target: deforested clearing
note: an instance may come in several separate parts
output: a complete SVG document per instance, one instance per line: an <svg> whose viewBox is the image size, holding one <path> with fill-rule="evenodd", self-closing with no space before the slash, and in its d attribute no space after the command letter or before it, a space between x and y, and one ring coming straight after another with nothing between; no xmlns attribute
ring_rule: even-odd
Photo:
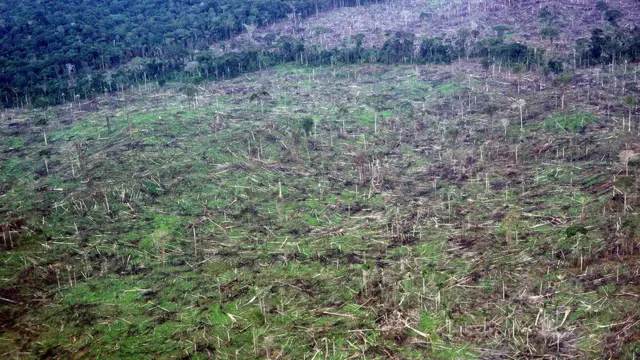
<svg viewBox="0 0 640 360"><path fill-rule="evenodd" d="M95 21L72 12L85 7L71 1L57 10L20 21L31 5L1 7L2 20L0 158L0 358L241 359L636 359L640 353L640 115L639 111L640 3L629 0L598 2L440 0L243 2L177 0L166 6L146 0L133 7L127 0L97 8ZM17 56L53 44L46 31L75 38L64 49L93 46L92 55L56 68L70 53ZM56 70L29 78L28 71L49 61Z"/></svg>

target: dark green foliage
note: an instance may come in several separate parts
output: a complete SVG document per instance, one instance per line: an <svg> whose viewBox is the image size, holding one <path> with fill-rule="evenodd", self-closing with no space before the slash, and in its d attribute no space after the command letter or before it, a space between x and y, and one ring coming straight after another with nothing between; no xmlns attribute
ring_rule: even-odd
<svg viewBox="0 0 640 360"><path fill-rule="evenodd" d="M592 30L591 35L588 41L579 41L578 44L581 54L581 64L584 66L589 66L597 64L610 64L615 58L617 62L624 59L634 62L640 60L640 28L634 28L630 30L614 27L606 31L598 28Z"/></svg>
<svg viewBox="0 0 640 360"><path fill-rule="evenodd" d="M361 49L362 47L365 36L365 35L360 33L355 35L354 34L353 38L355 42L355 45L357 49Z"/></svg>
<svg viewBox="0 0 640 360"><path fill-rule="evenodd" d="M627 43L626 56L630 61L635 62L640 61L640 31L636 30L635 34L629 37Z"/></svg>
<svg viewBox="0 0 640 360"><path fill-rule="evenodd" d="M144 188L151 196L156 197L161 195L164 194L164 190L154 182L146 182L143 184Z"/></svg>
<svg viewBox="0 0 640 360"><path fill-rule="evenodd" d="M544 39L549 39L552 44L553 44L553 40L559 35L559 31L557 28L550 26L545 26L541 31L541 37Z"/></svg>
<svg viewBox="0 0 640 360"><path fill-rule="evenodd" d="M467 41L469 38L471 34L470 30L466 28L461 28L457 30L457 35L456 46L458 47L458 51L461 53L465 53L467 49Z"/></svg>
<svg viewBox="0 0 640 360"><path fill-rule="evenodd" d="M603 30L597 28L592 30L591 35L589 51L590 58L596 61L600 60L605 43L604 34Z"/></svg>
<svg viewBox="0 0 640 360"><path fill-rule="evenodd" d="M474 49L472 52L472 56L479 57L487 57L491 58L495 61L499 61L506 65L512 66L519 63L524 65L528 70L531 65L540 63L543 52L542 50L535 51L535 49L519 43L507 43L494 39L484 39L476 44Z"/></svg>
<svg viewBox="0 0 640 360"><path fill-rule="evenodd" d="M448 63L462 56L480 57L487 69L495 60L509 66L521 64L528 70L531 65L539 63L544 52L519 43L507 43L493 39L483 39L472 44L460 43L454 44L450 39L436 38L426 38L422 40L417 56L414 58L414 34L396 32L389 38L381 49L363 49L364 34L355 34L353 47L325 49L315 46L307 48L299 38L285 37L279 39L276 47L270 50L248 50L240 52L232 52L217 56L213 56L206 52L201 52L195 60L191 62L187 72L182 61L137 58L135 67L128 66L111 73L108 77L94 72L82 81L72 73L74 84L72 88L64 81L54 88L49 88L49 96L37 96L31 105L45 106L71 100L78 95L82 98L89 97L104 91L113 91L127 87L133 83L157 79L158 86L164 86L168 80L176 80L197 85L207 80L224 80L276 64L289 63L293 62L311 66L338 64L376 63L399 64L418 62L425 63ZM5 97L1 98L2 89L0 86L0 103L4 100L7 105L18 105L24 96L15 96L14 90L9 90ZM170 49L180 58L188 54L184 48L177 46ZM462 33L466 38L470 34Z"/></svg>
<svg viewBox="0 0 640 360"><path fill-rule="evenodd" d="M64 1L29 1L7 0L0 5L0 16L3 20L0 30L0 103L5 106L28 105L55 105L77 97L85 98L156 78L164 78L172 73L181 71L186 57L195 49L206 49L211 43L228 39L233 35L244 31L243 24L264 26L285 18L293 9L303 18L322 11L341 6L352 6L368 4L370 0L269 0L225 0L195 1L125 0L92 2L76 0ZM124 66L128 69L112 72L106 77L107 72ZM250 64L242 63L235 68L247 68ZM226 71L224 75L228 76L235 71Z"/></svg>
<svg viewBox="0 0 640 360"><path fill-rule="evenodd" d="M525 70L524 66L520 63L516 63L518 64L514 64L511 69L514 74L517 74L523 72Z"/></svg>
<svg viewBox="0 0 640 360"><path fill-rule="evenodd" d="M504 60L509 63L524 63L531 54L529 52L530 49L525 45L517 43L513 43L511 44L505 44L494 48L496 56L500 57Z"/></svg>
<svg viewBox="0 0 640 360"><path fill-rule="evenodd" d="M486 57L481 60L481 64L484 69L487 70L493 65L493 61L490 58Z"/></svg>
<svg viewBox="0 0 640 360"><path fill-rule="evenodd" d="M504 25L498 25L494 27L493 30L496 31L497 38L501 41L504 39L505 34L509 29L510 28Z"/></svg>
<svg viewBox="0 0 640 360"><path fill-rule="evenodd" d="M305 133L307 137L310 135L312 128L313 130L314 120L310 117L306 117L301 120L301 125L300 123L301 128Z"/></svg>
<svg viewBox="0 0 640 360"><path fill-rule="evenodd" d="M436 37L436 38L427 37L422 40L419 50L419 61L427 63L449 63L455 59L463 56L476 57L482 58L481 63L485 69L488 69L494 62L498 60L504 64L512 66L516 64L522 64L527 69L531 65L539 62L543 53L541 50L536 51L532 48L520 43L506 43L500 39L490 38L486 38L470 44L465 41L474 33L464 30L458 31L458 39L455 44L449 39ZM506 31L506 27L497 26L497 29Z"/></svg>
<svg viewBox="0 0 640 360"><path fill-rule="evenodd" d="M44 117L40 117L36 120L35 125L38 126L46 126L48 123L48 119Z"/></svg>
<svg viewBox="0 0 640 360"><path fill-rule="evenodd" d="M196 96L197 94L197 88L196 88L193 86L185 86L182 90L185 95L189 98L192 98Z"/></svg>
<svg viewBox="0 0 640 360"><path fill-rule="evenodd" d="M388 101L385 97L378 95L372 95L367 97L366 103L373 108L378 112L390 109L392 108ZM344 107L341 107L338 112L341 116L347 115L349 112L348 108Z"/></svg>
<svg viewBox="0 0 640 360"><path fill-rule="evenodd" d="M541 11L539 14L539 18L542 23L549 24L554 20L554 16L547 6L545 6Z"/></svg>
<svg viewBox="0 0 640 360"><path fill-rule="evenodd" d="M420 15L420 19L423 20L428 20L433 18L433 14L429 12L422 12Z"/></svg>
<svg viewBox="0 0 640 360"><path fill-rule="evenodd" d="M398 105L395 109L395 113L404 117L408 119L413 119L415 111L413 105L409 102L402 102L402 103Z"/></svg>
<svg viewBox="0 0 640 360"><path fill-rule="evenodd" d="M564 74L555 78L553 82L554 86L566 86L570 84L573 80L573 76L570 74Z"/></svg>
<svg viewBox="0 0 640 360"><path fill-rule="evenodd" d="M614 183L615 186L619 188L625 189L629 189L633 187L635 182L633 177L631 176L619 176Z"/></svg>
<svg viewBox="0 0 640 360"><path fill-rule="evenodd" d="M630 159L627 164L630 168L640 168L640 158L636 158L634 159Z"/></svg>
<svg viewBox="0 0 640 360"><path fill-rule="evenodd" d="M386 41L383 46L380 55L381 61L388 64L393 63L403 63L413 61L414 41L414 35L409 33L401 32L396 32L394 36Z"/></svg>
<svg viewBox="0 0 640 360"><path fill-rule="evenodd" d="M596 4L596 9L600 11L605 11L609 9L609 5L604 1L602 0L598 0Z"/></svg>
<svg viewBox="0 0 640 360"><path fill-rule="evenodd" d="M497 105L493 104L489 104L483 109L483 113L487 114L490 118L492 120L495 115L500 109L501 108Z"/></svg>
<svg viewBox="0 0 640 360"><path fill-rule="evenodd" d="M597 118L592 113L570 113L568 114L560 114L548 117L544 122L544 128L549 131L556 132L578 132L585 127L589 125L597 122Z"/></svg>
<svg viewBox="0 0 640 360"><path fill-rule="evenodd" d="M201 76L196 76L191 79L191 83L195 85L199 85L203 83L204 82L204 78Z"/></svg>
<svg viewBox="0 0 640 360"><path fill-rule="evenodd" d="M589 231L584 227L579 225L575 225L567 228L565 231L567 238L571 238L577 235L578 234L586 235Z"/></svg>
<svg viewBox="0 0 640 360"><path fill-rule="evenodd" d="M624 96L621 100L621 103L626 107L630 108L634 108L638 106L638 101L636 97L632 95L626 95L628 96Z"/></svg>
<svg viewBox="0 0 640 360"><path fill-rule="evenodd" d="M562 72L564 67L563 62L559 60L555 59L549 59L545 67L545 72L547 73L551 73L558 74Z"/></svg>
<svg viewBox="0 0 640 360"><path fill-rule="evenodd" d="M640 221L637 220L639 219L628 218L623 221L621 228L624 229L629 229L635 232L636 230L640 228Z"/></svg>
<svg viewBox="0 0 640 360"><path fill-rule="evenodd" d="M440 38L425 38L421 43L419 52L421 61L429 63L450 63L456 56L456 51L454 46L449 42Z"/></svg>
<svg viewBox="0 0 640 360"><path fill-rule="evenodd" d="M237 7L223 7L231 0L216 0L204 5L199 3L150 6L157 0L146 0L131 6L124 0L78 14L72 11L61 21L42 11L40 16L48 20L29 27L34 39L46 29L63 27L36 56L30 46L22 46L17 36L26 31L27 27L16 28L13 19L2 30L10 39L1 45L5 57L0 57L0 106L14 106L19 105L46 106L124 89L136 84L157 83L161 88L168 80L196 85L208 80L223 80L281 63L296 63L312 66L369 63L401 64L408 63L449 63L461 57L479 58L483 67L488 70L494 63L526 71L539 67L548 73L562 73L562 60L553 59L543 64L544 50L504 40L509 27L499 25L494 27L497 37L480 39L478 30L461 29L454 37L427 37L420 40L418 51L414 51L417 39L414 34L401 32L387 34L387 40L381 48L363 48L365 34L355 34L350 45L343 48L328 48L306 45L303 39L292 37L274 38L270 49L252 49L215 56L205 51L209 43L226 38L244 29L243 24L263 25L285 17L291 9L281 0L266 4L259 0L247 0ZM588 65L609 62L613 58L640 59L640 31L619 29L613 34L596 29L589 40L585 39L578 48L581 55L579 64ZM308 0L295 0L290 2L303 17L315 13L315 3ZM53 15L70 9L65 5L46 4ZM557 28L548 25L542 32L552 41L557 35ZM1 13L22 12L33 6L22 4L11 10L0 8ZM541 19L550 23L556 15L543 8ZM77 46L66 43L71 36L92 46ZM333 7L333 0L318 0L319 9ZM342 1L339 6L349 6L373 1ZM86 5L72 4L84 10ZM26 58L37 59L27 63ZM207 31L202 28L206 22ZM103 23L110 25L102 28Z"/></svg>
<svg viewBox="0 0 640 360"><path fill-rule="evenodd" d="M617 9L609 9L605 11L604 16L606 20L614 26L617 26L617 20L621 18L623 15L621 11Z"/></svg>

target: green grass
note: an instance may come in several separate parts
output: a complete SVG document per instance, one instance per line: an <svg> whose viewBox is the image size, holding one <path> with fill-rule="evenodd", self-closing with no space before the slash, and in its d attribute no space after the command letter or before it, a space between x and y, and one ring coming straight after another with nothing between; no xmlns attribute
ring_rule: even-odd
<svg viewBox="0 0 640 360"><path fill-rule="evenodd" d="M573 133L587 126L597 122L597 118L591 113L572 113L556 114L545 119L543 126L545 130L558 133L569 132Z"/></svg>
<svg viewBox="0 0 640 360"><path fill-rule="evenodd" d="M502 132L483 133L483 118L473 113L462 128L454 158L449 151L451 142L438 124L414 129L423 107L429 112L455 97L465 81L430 82L416 77L414 67L379 68L353 76L353 69L316 68L313 83L304 84L314 69L287 66L255 76L256 86L262 83L271 96L264 109L249 100L254 88L202 100L199 108L190 110L176 97L167 96L165 105L131 104L129 109L121 109L108 135L103 113L82 113L82 118L67 125L45 124L50 146L30 135L1 139L0 150L18 152L2 163L1 184L11 184L0 200L3 223L11 216L27 216L29 225L19 248L0 252L0 285L20 287L23 302L41 293L46 300L16 319L16 326L0 334L0 355L23 348L32 356L146 358L162 357L227 358L312 358L345 359L353 356L424 358L485 358L491 348L515 354L526 350L524 331L505 336L515 323L539 333L533 324L541 307L556 321L571 307L567 320L576 338L576 357L598 358L598 344L612 329L604 326L624 321L638 306L619 294L627 290L624 283L590 284L579 261L608 280L617 272L624 280L633 274L632 266L599 265L609 244L609 231L619 218L599 216L606 201L588 190L611 178L612 164L603 165L587 159L571 161L546 154L536 154L529 142L538 144L595 122L596 115L577 113L547 115L541 133L529 125L522 133L514 123L505 142ZM315 123L308 140L300 136L299 120L310 116ZM75 143L82 143L88 168L78 170ZM270 88L268 80L287 74L296 79ZM521 141L519 164L505 148ZM567 236L567 228L582 225L590 231ZM219 110L225 125L215 130L211 124ZM235 80L214 85L233 88L248 84ZM348 73L357 90L341 88ZM299 92L313 85L312 101ZM536 354L555 356L553 349L539 348ZM485 146L485 163L478 161L480 143ZM343 116L348 134L339 134ZM51 174L41 171L46 157ZM367 160L357 169L356 156ZM377 114L378 134L371 128ZM25 338L19 329L31 330Z"/></svg>

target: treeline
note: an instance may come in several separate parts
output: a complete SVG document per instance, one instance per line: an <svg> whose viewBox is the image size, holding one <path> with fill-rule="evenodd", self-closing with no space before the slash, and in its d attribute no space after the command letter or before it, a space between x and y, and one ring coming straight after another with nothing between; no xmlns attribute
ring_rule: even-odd
<svg viewBox="0 0 640 360"><path fill-rule="evenodd" d="M488 37L480 37L479 31L461 28L455 36L418 38L413 34L401 32L386 33L387 39L381 47L363 48L364 34L353 35L349 46L330 49L305 44L301 39L281 36L270 48L258 48L213 57L208 51L209 43L221 40L241 31L245 24L265 25L288 15L292 21L337 6L355 6L371 3L377 0L294 0L286 3L282 0L244 0L238 4L231 0L215 0L206 2L145 0L133 3L129 0L117 0L92 7L79 0L70 0L64 5L60 2L42 2L42 7L24 18L6 17L0 23L3 40L0 58L0 106L48 106L124 89L130 86L154 83L162 86L166 81L197 82L225 79L278 64L295 62L310 66L371 63L398 64L445 64L461 59L477 58L487 70L492 66L513 67L516 71L539 69L551 73L561 73L568 64L580 67L640 60L640 28L624 29L617 26L615 9L605 9L603 13L609 24L603 29L594 29L589 38L579 39L575 44L572 58L549 58L542 49L507 40L508 27L497 25ZM544 28L541 35L552 42L558 33L551 13L545 7L539 15ZM0 6L1 14L22 14L30 6L10 0ZM78 12L66 13L66 8L87 9L87 14ZM13 3L17 8L9 11L6 6Z"/></svg>
<svg viewBox="0 0 640 360"><path fill-rule="evenodd" d="M625 16L622 11L609 5L606 1L598 0L595 6L597 10L601 12L602 19L605 26L604 29L600 28L592 29L590 38L584 38L576 40L574 60L576 67L585 67L602 64L613 64L627 61L636 62L640 60L640 28L636 25L632 30L626 30L620 27L618 21Z"/></svg>
<svg viewBox="0 0 640 360"><path fill-rule="evenodd" d="M555 58L547 56L544 48L536 48L520 43L506 40L503 27L497 26L496 37L479 38L473 31L460 30L455 38L428 37L418 38L413 34L402 32L389 33L382 47L363 48L364 34L358 34L352 37L351 46L328 49L318 46L307 47L300 39L289 37L279 39L277 47L270 50L252 50L213 57L208 53L201 53L196 60L185 67L172 68L174 79L187 77L196 82L202 80L217 80L237 76L245 72L255 71L277 64L296 62L302 65L314 66L371 63L394 64L447 64L462 59L480 59L481 64L487 69L492 66L511 67L518 71L540 69L546 73L561 74L570 63L576 66L591 66L601 64L609 64L613 61L628 61L635 62L640 60L640 28L624 31L619 29L593 30L591 38L579 40L574 46L579 50L573 58ZM163 77L168 74L153 71L153 77ZM148 67L156 69L158 63L154 60Z"/></svg>
<svg viewBox="0 0 640 360"><path fill-rule="evenodd" d="M167 81L175 81L198 84L206 80L221 80L235 77L245 73L256 71L280 64L295 63L305 66L320 66L358 64L428 64L450 63L463 57L474 58L482 58L482 62L487 68L493 64L505 67L521 65L523 69L539 66L557 73L562 71L562 62L552 61L544 61L544 51L513 42L506 42L501 39L482 39L471 45L459 46L447 39L437 38L425 38L417 40L412 34L397 32L389 35L389 39L379 48L363 48L364 35L360 34L353 37L352 46L328 49L318 46L307 47L299 38L285 37L280 39L277 46L271 49L256 49L239 52L233 52L214 57L207 52L200 52L194 60L186 64L159 59L141 60L137 66L122 68L110 75L108 79L97 75L90 78L95 82L103 82L95 86L107 86L110 92L133 84L156 83L161 86ZM76 89L90 94L90 88L94 85L86 81L76 83Z"/></svg>
<svg viewBox="0 0 640 360"><path fill-rule="evenodd" d="M412 34L398 32L390 34L382 47L363 48L364 34L353 36L351 46L329 49L317 46L306 46L299 38L285 37L278 40L277 45L270 49L255 49L215 56L206 51L201 52L185 65L183 56L176 58L163 56L148 58L136 58L125 67L106 72L92 71L83 76L73 73L52 81L57 85L46 92L33 92L31 106L44 106L57 104L72 100L76 97L89 98L100 93L122 90L132 85L156 84L161 86L168 81L177 81L196 84L206 80L223 80L279 64L294 63L309 66L316 66L370 63L393 64L446 64L461 59L478 58L487 70L492 66L511 67L519 70L541 69L548 73L561 73L569 59L547 58L544 49L534 48L520 43L507 41L501 36L480 39L462 31L456 39L432 37L418 39ZM617 45L611 44L613 37L593 36L586 44L579 64L588 65L609 63L613 58L637 61L640 48L640 33L634 30L625 34L626 41L615 40ZM603 31L596 29L592 32L599 36ZM6 105L16 105L10 101ZM5 101L12 99L5 97Z"/></svg>
<svg viewBox="0 0 640 360"><path fill-rule="evenodd" d="M210 45L244 31L245 26L265 26L290 16L294 22L316 13L338 7L364 5L385 0L191 0L134 0L93 1L79 0L53 1L31 1L7 0L0 3L0 105L5 106L40 103L53 104L79 96L84 97L109 88L112 69L117 69L136 58L154 58L176 65L195 50L206 51Z"/></svg>
<svg viewBox="0 0 640 360"><path fill-rule="evenodd" d="M635 62L640 61L640 28L625 32L618 29L608 32L598 28L591 31L591 36L587 39L579 39L576 43L576 52L579 56L576 62L578 67L585 67L602 64L621 63L625 61Z"/></svg>
<svg viewBox="0 0 640 360"><path fill-rule="evenodd" d="M306 46L299 38L283 37L271 49L253 49L240 52L232 52L219 56L212 56L208 51L201 51L194 55L184 53L179 56L169 56L137 57L124 66L104 71L88 69L81 71L67 69L65 74L56 74L40 83L18 89L0 88L1 100L4 106L26 105L38 107L58 104L78 99L90 98L98 94L122 90L133 85L163 84L169 81L197 83L207 80L220 80L263 69L278 64L294 63L310 66L374 63L391 64L403 64L448 63L463 57L481 57L488 67L495 62L503 66L522 64L528 68L534 65L543 66L543 52L519 43L507 43L500 39L486 39L462 46L448 39L438 38L416 39L413 34L399 32L391 34L381 48L363 48L364 34L353 36L352 46L328 49L318 46ZM184 58L192 59L185 64Z"/></svg>

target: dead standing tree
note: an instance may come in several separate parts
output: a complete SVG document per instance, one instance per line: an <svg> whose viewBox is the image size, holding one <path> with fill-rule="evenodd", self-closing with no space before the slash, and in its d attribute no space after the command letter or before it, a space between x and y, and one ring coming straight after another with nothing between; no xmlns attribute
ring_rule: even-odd
<svg viewBox="0 0 640 360"><path fill-rule="evenodd" d="M627 126L629 133L631 130L632 114L633 110L637 108L638 106L638 100L633 95L624 96L621 100L622 105L628 109L628 124ZM638 131L639 133L640 131L640 126Z"/></svg>
<svg viewBox="0 0 640 360"><path fill-rule="evenodd" d="M255 41L254 38L254 34L257 28L255 25L243 24L243 26L249 35L249 37L251 41Z"/></svg>
<svg viewBox="0 0 640 360"><path fill-rule="evenodd" d="M512 103L511 107L519 110L520 118L520 129L522 132L523 128L523 112L524 108L526 105L526 100L522 99L509 99L513 102Z"/></svg>

